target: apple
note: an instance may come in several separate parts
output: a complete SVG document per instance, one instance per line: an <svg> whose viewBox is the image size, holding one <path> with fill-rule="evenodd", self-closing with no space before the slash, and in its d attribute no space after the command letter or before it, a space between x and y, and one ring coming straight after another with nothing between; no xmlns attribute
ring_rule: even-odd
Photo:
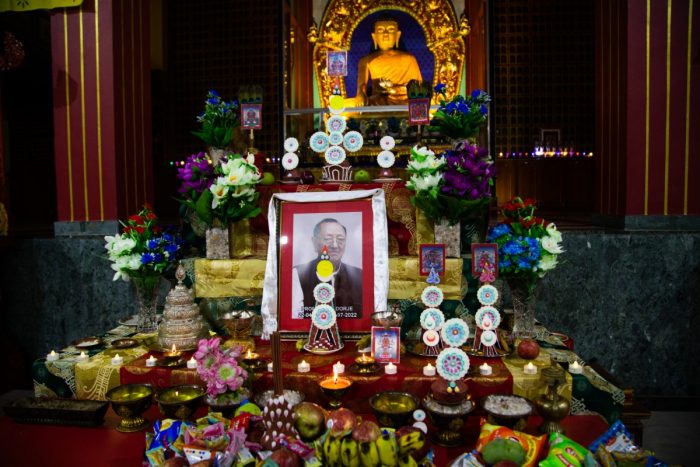
<svg viewBox="0 0 700 467"><path fill-rule="evenodd" d="M301 402L294 407L294 421L295 427L304 441L311 441L319 437L325 431L326 427L325 421L327 414L325 410L317 404L309 402Z"/></svg>
<svg viewBox="0 0 700 467"><path fill-rule="evenodd" d="M373 421L369 420L364 420L353 430L352 434L352 438L359 443L366 442L372 443L376 441L379 437L381 433L379 426Z"/></svg>
<svg viewBox="0 0 700 467"><path fill-rule="evenodd" d="M354 175L354 181L357 182L369 182L371 179L370 175L366 170L363 169L357 170Z"/></svg>
<svg viewBox="0 0 700 467"><path fill-rule="evenodd" d="M339 408L330 414L328 422L330 426L330 434L335 438L341 438L350 433L351 433L356 426L357 422L357 417L355 413L345 408Z"/></svg>
<svg viewBox="0 0 700 467"><path fill-rule="evenodd" d="M540 351L540 346L534 339L526 338L521 340L517 347L517 354L522 358L528 360L534 360L539 355Z"/></svg>
<svg viewBox="0 0 700 467"><path fill-rule="evenodd" d="M281 448L272 452L272 454L267 458L274 462L280 467L301 467L301 462L299 456L295 453L285 448Z"/></svg>
<svg viewBox="0 0 700 467"><path fill-rule="evenodd" d="M274 184L275 180L275 175L270 172L265 171L260 181L261 186L262 185L270 185Z"/></svg>

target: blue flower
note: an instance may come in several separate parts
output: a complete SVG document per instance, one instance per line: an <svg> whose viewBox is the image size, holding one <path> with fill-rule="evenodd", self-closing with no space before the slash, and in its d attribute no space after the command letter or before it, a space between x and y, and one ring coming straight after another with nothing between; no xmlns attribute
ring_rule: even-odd
<svg viewBox="0 0 700 467"><path fill-rule="evenodd" d="M219 103L219 99L217 98L211 98L207 99L206 103L210 105L215 106Z"/></svg>
<svg viewBox="0 0 700 467"><path fill-rule="evenodd" d="M171 243L170 244L166 244L164 247L164 249L168 254L172 255L176 253L179 249L179 246L175 244Z"/></svg>
<svg viewBox="0 0 700 467"><path fill-rule="evenodd" d="M511 261L507 259L500 260L499 258L499 268L504 269L505 269L511 266Z"/></svg>
<svg viewBox="0 0 700 467"><path fill-rule="evenodd" d="M486 115L488 111L486 106L485 105L481 105L479 110L482 115Z"/></svg>
<svg viewBox="0 0 700 467"><path fill-rule="evenodd" d="M446 89L446 85L443 83L439 83L434 87L434 91L437 93L443 94L444 96Z"/></svg>
<svg viewBox="0 0 700 467"><path fill-rule="evenodd" d="M157 239L152 239L147 241L147 249L152 250L158 248L160 241Z"/></svg>
<svg viewBox="0 0 700 467"><path fill-rule="evenodd" d="M155 253L153 256L153 262L156 263L160 263L164 261L164 255L161 253Z"/></svg>
<svg viewBox="0 0 700 467"><path fill-rule="evenodd" d="M518 267L521 269L527 270L531 269L531 267L527 260L522 259L518 261Z"/></svg>
<svg viewBox="0 0 700 467"><path fill-rule="evenodd" d="M219 93L218 95L217 91L213 90L209 90L208 93L211 96L215 97L219 97Z"/></svg>
<svg viewBox="0 0 700 467"><path fill-rule="evenodd" d="M480 97L483 91L479 89L476 89L472 91L471 95L472 99L476 100L477 99Z"/></svg>
<svg viewBox="0 0 700 467"><path fill-rule="evenodd" d="M492 228L490 232L488 237L490 241L494 240L502 236L511 232L510 226L506 224L498 224Z"/></svg>
<svg viewBox="0 0 700 467"><path fill-rule="evenodd" d="M503 253L510 255L518 255L524 252L525 248L521 244L514 240L509 240L503 247Z"/></svg>
<svg viewBox="0 0 700 467"><path fill-rule="evenodd" d="M148 264L152 263L154 259L154 255L150 253L143 253L141 257L141 263L144 264Z"/></svg>

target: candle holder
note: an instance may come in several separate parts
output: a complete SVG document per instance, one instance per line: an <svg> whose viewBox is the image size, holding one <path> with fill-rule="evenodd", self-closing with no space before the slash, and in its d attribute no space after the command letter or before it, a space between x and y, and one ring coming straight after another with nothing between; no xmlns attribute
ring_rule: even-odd
<svg viewBox="0 0 700 467"><path fill-rule="evenodd" d="M318 383L323 393L329 400L329 404L331 408L336 409L342 405L342 398L352 385L353 384L352 380L344 377L329 376L322 379Z"/></svg>
<svg viewBox="0 0 700 467"><path fill-rule="evenodd" d="M382 368L375 360L371 355L367 355L364 351L359 357L355 358L355 362L349 367L349 371L353 373L360 374L372 374L377 372Z"/></svg>
<svg viewBox="0 0 700 467"><path fill-rule="evenodd" d="M121 432L136 432L148 427L151 424L143 417L143 413L148 409L152 402L154 392L152 386L145 384L127 384L118 386L110 390L106 393L106 397L111 403L113 409L116 414L121 417L120 424L115 428Z"/></svg>
<svg viewBox="0 0 700 467"><path fill-rule="evenodd" d="M267 361L260 359L259 354L248 349L246 353L241 355L241 359L244 364L253 372L260 372L266 370L267 366Z"/></svg>

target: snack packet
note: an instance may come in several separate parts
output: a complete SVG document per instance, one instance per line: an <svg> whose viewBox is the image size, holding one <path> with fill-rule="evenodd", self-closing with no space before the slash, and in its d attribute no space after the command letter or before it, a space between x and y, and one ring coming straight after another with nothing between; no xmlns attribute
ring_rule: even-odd
<svg viewBox="0 0 700 467"><path fill-rule="evenodd" d="M635 452L641 450L634 442L632 436L621 421L619 420L613 423L605 433L598 438L589 446L589 450L595 452L600 444L609 452Z"/></svg>
<svg viewBox="0 0 700 467"><path fill-rule="evenodd" d="M454 460L452 462L448 467L485 467L485 465L479 460L477 451L472 451L470 452L464 453Z"/></svg>
<svg viewBox="0 0 700 467"><path fill-rule="evenodd" d="M486 423L482 418L482 427L475 447L476 451L481 452L486 445L491 441L498 438L510 439L518 442L525 449L526 455L524 467L534 466L543 448L546 436L544 435L536 437L528 434L512 430L506 427Z"/></svg>
<svg viewBox="0 0 700 467"><path fill-rule="evenodd" d="M593 456L592 453L582 446L560 433L551 433L549 439L549 452L547 457L539 463L539 467L599 467L598 463Z"/></svg>

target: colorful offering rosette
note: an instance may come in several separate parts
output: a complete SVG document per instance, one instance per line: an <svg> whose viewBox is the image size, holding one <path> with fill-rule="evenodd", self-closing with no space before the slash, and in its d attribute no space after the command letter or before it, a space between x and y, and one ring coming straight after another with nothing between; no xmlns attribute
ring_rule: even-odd
<svg viewBox="0 0 700 467"><path fill-rule="evenodd" d="M475 321L477 325L480 329L487 330L491 330L496 328L500 325L501 321L501 316L497 309L491 306L483 306L476 312L475 317Z"/></svg>
<svg viewBox="0 0 700 467"><path fill-rule="evenodd" d="M328 119L326 123L326 127L329 132L337 132L341 133L345 131L346 127L346 120L341 116L337 115L333 115Z"/></svg>
<svg viewBox="0 0 700 467"><path fill-rule="evenodd" d="M359 150L363 145L364 141L362 136L359 132L355 131L351 131L346 133L344 137L344 145L347 150L351 152L355 152Z"/></svg>
<svg viewBox="0 0 700 467"><path fill-rule="evenodd" d="M437 373L443 378L448 381L457 381L465 377L469 371L470 362L469 358L465 352L458 348L453 347L442 350L438 356L436 361Z"/></svg>
<svg viewBox="0 0 700 467"><path fill-rule="evenodd" d="M325 159L328 164L335 165L340 165L346 158L346 152L342 147L338 146L331 146L326 149L325 154Z"/></svg>
<svg viewBox="0 0 700 467"><path fill-rule="evenodd" d="M431 308L435 308L439 306L442 302L444 298L444 295L441 289L436 286L432 285L426 287L423 291L421 295L421 299L424 305Z"/></svg>
<svg viewBox="0 0 700 467"><path fill-rule="evenodd" d="M322 304L316 306L313 310L311 316L313 324L317 327L322 330L331 328L336 322L336 313L334 308L326 304Z"/></svg>
<svg viewBox="0 0 700 467"><path fill-rule="evenodd" d="M340 131L334 131L329 133L328 138L330 144L336 146L337 146L343 143L343 135Z"/></svg>
<svg viewBox="0 0 700 467"><path fill-rule="evenodd" d="M310 138L310 146L313 151L319 153L324 152L329 147L329 143L328 136L323 132L320 131L313 134Z"/></svg>
<svg viewBox="0 0 700 467"><path fill-rule="evenodd" d="M486 285L482 285L477 291L477 298L480 304L485 305L494 305L497 301L499 296L497 288L492 285L488 284Z"/></svg>
<svg viewBox="0 0 700 467"><path fill-rule="evenodd" d="M461 318L454 318L447 320L441 330L441 336L444 343L452 347L459 347L465 343L469 335L469 330L467 325Z"/></svg>
<svg viewBox="0 0 700 467"><path fill-rule="evenodd" d="M428 330L438 330L442 327L445 322L445 318L443 313L441 310L434 308L429 308L424 310L421 314L420 319L420 323L422 328Z"/></svg>
<svg viewBox="0 0 700 467"><path fill-rule="evenodd" d="M335 295L335 291L333 286L329 283L321 282L315 286L313 291L314 299L318 302L324 304L330 303L334 299Z"/></svg>

